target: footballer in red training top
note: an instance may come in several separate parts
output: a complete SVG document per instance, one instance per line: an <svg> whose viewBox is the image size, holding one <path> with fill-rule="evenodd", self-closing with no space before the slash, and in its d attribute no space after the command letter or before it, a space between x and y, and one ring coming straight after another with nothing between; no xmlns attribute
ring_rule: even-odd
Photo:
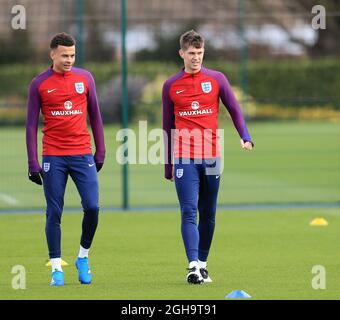
<svg viewBox="0 0 340 320"><path fill-rule="evenodd" d="M254 147L239 105L225 76L220 72L206 68L202 66L204 51L204 40L202 36L193 30L183 34L180 38L180 48L179 53L184 62L184 68L164 83L162 96L163 106L163 125L165 141L165 179L174 180L181 210L181 231L189 266L186 280L190 283L199 284L212 281L207 269L207 261L214 232L217 198L220 180L220 153L217 140L219 100L223 102L229 112L241 139L241 145L243 149L250 150ZM199 223L197 226L197 210L199 214Z"/></svg>
<svg viewBox="0 0 340 320"><path fill-rule="evenodd" d="M73 37L64 33L59 33L52 38L50 45L50 54L53 64L50 68L33 79L29 89L26 129L26 142L27 146L29 179L39 185L43 184L47 206L46 211L46 225L45 229L50 260L52 267L51 286L60 286L64 284L64 275L61 265L61 219L64 203L64 196L68 175L72 178L80 195L84 214L82 224L82 230L79 253L76 262L79 281L83 284L89 284L92 280L92 275L89 268L88 257L89 250L98 224L99 200L98 180L97 173L103 166L105 155L105 146L102 120L98 103L94 79L90 73L83 69L73 67L75 60L75 41ZM42 167L38 161L37 133L40 111L43 117ZM89 118L95 143L95 151L93 156L91 146L91 139L87 125L87 118Z"/></svg>

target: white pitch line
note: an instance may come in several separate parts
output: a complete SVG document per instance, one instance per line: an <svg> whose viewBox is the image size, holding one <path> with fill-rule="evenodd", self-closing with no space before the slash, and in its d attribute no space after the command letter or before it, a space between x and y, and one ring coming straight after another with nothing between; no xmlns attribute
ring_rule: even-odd
<svg viewBox="0 0 340 320"><path fill-rule="evenodd" d="M15 198L6 194L2 193L0 193L0 200L8 204L12 205L16 205L18 202L19 201Z"/></svg>

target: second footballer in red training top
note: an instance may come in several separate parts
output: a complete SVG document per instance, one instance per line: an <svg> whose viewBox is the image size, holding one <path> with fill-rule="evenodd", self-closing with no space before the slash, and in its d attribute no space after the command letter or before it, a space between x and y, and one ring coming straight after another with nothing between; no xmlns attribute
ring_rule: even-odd
<svg viewBox="0 0 340 320"><path fill-rule="evenodd" d="M184 68L164 83L162 96L163 104L163 125L165 140L165 179L174 180L181 210L181 231L189 266L186 280L190 283L197 284L212 282L207 269L207 261L214 232L217 197L220 180L220 152L218 144L218 112L220 99L226 107L241 138L241 147L246 150L252 150L253 143L247 129L245 121L239 105L225 76L220 72L206 68L202 66L204 51L204 38L192 29L181 36L179 53L184 62ZM197 211L199 211L199 223L197 227Z"/></svg>
<svg viewBox="0 0 340 320"><path fill-rule="evenodd" d="M26 129L26 141L28 157L28 174L31 181L39 185L43 185L47 205L46 212L46 225L45 230L52 269L52 279L50 285L55 286L64 286L64 275L61 264L61 219L64 203L64 196L68 175L72 178L80 195L84 214L83 219L79 253L75 263L78 273L78 278L81 284L90 284L92 280L92 275L89 267L88 256L98 223L99 203L99 193L97 172L102 168L105 156L105 148L103 126L96 93L95 83L91 73L83 69L73 67L75 60L75 41L73 37L65 33L58 33L52 39L50 45L50 54L53 64L50 68L33 79L29 89ZM38 162L37 133L40 111L43 116L42 168ZM87 118L89 118L95 143L95 151L93 156L91 146L91 139L87 126Z"/></svg>

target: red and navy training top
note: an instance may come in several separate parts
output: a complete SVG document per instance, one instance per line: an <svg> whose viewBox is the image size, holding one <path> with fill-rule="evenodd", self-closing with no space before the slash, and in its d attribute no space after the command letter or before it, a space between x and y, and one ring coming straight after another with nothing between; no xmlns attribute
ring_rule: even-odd
<svg viewBox="0 0 340 320"><path fill-rule="evenodd" d="M26 128L26 138L29 172L37 172L41 170L38 159L37 148L37 133L40 110L43 116L43 149L42 154L45 156L63 156L87 154L91 154L91 138L88 131L87 124L87 115L89 118L96 148L95 159L96 163L103 163L105 156L105 146L102 120L98 103L96 92L95 83L91 73L83 69L73 67L70 71L59 73L50 68L33 79L30 85L28 100Z"/></svg>
<svg viewBox="0 0 340 320"><path fill-rule="evenodd" d="M252 143L241 109L233 93L230 85L223 73L203 67L195 74L187 73L183 69L178 73L170 78L164 83L162 95L163 107L163 127L165 138L165 177L169 180L172 176L172 158L210 158L219 156L218 138L217 134L218 124L219 99L221 99L231 116L233 122L241 138ZM185 139L187 134L190 139Z"/></svg>

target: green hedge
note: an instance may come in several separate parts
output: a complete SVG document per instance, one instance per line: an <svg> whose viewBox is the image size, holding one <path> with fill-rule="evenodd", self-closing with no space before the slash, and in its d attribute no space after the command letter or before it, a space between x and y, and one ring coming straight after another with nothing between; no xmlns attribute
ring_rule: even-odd
<svg viewBox="0 0 340 320"><path fill-rule="evenodd" d="M249 94L258 102L277 103L275 104L290 106L317 106L330 105L340 110L340 62L335 60L319 60L317 61L291 62L270 63L264 62L255 64L255 63L250 64L249 69Z"/></svg>
<svg viewBox="0 0 340 320"><path fill-rule="evenodd" d="M274 104L282 106L307 107L310 106L331 106L340 110L340 61L333 59L326 59L324 60L290 61L262 62L250 62L247 67L248 73L247 83L248 93L257 103ZM240 85L238 67L235 65L226 65L219 63L211 63L210 66L219 70L225 73L231 81L233 85Z"/></svg>
<svg viewBox="0 0 340 320"><path fill-rule="evenodd" d="M257 103L269 103L284 106L306 107L307 106L331 106L340 110L340 61L333 59L322 59L324 60L284 61L255 61L249 62L247 66L248 74L248 93ZM129 64L129 73L132 74L142 75L151 80L155 79L157 75L164 75L169 76L176 73L181 66L173 64L168 64L157 62L141 62ZM230 81L234 85L240 85L239 70L239 65L231 63L227 63L207 61L206 66L220 71L227 75ZM107 65L94 64L86 66L94 73L98 84L105 82L112 74L119 74L121 68L116 65Z"/></svg>
<svg viewBox="0 0 340 320"><path fill-rule="evenodd" d="M333 59L326 59L322 60L304 61L248 62L248 93L257 103L272 103L284 106L332 106L340 110L340 61ZM17 65L0 65L0 100L5 101L14 96L26 101L28 86L32 78L49 66L43 65ZM177 72L181 66L173 64L168 64L157 62L136 62L129 65L129 74L142 75L151 82L159 75L169 76ZM119 64L97 63L92 63L84 66L94 74L98 88L114 76L119 76L120 68ZM227 75L233 85L239 85L238 65L229 63L213 62L208 61L205 65L223 72Z"/></svg>
<svg viewBox="0 0 340 320"><path fill-rule="evenodd" d="M11 65L0 65L0 98L1 98L14 94L26 98L29 84L34 77L48 68L48 65L33 65L13 64ZM131 63L129 66L129 74L134 75L142 75L152 80L159 74L166 74L170 75L178 71L178 67L173 64L166 64L158 62L146 62L144 63ZM105 83L113 77L120 75L120 64L98 63L89 63L84 66L88 70L94 75L98 87Z"/></svg>

